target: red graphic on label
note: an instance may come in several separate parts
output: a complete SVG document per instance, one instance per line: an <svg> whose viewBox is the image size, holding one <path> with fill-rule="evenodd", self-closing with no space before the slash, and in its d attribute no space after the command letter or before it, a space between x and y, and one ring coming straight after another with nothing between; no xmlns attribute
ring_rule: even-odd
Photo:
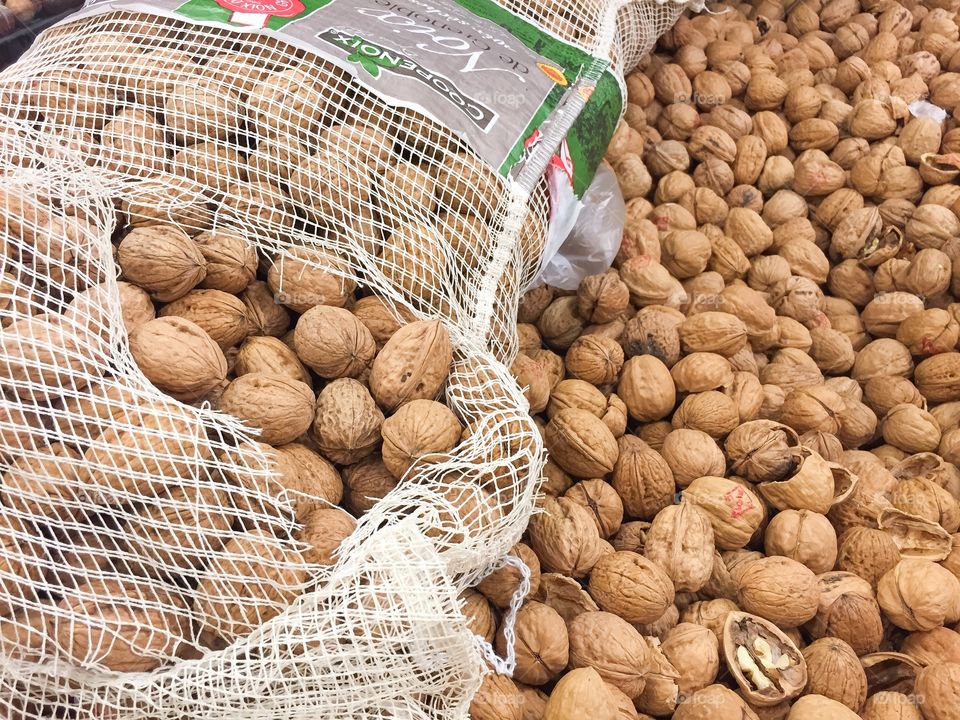
<svg viewBox="0 0 960 720"><path fill-rule="evenodd" d="M215 0L218 5L234 12L247 14L277 16L282 17L294 17L305 11L305 5L299 0Z"/></svg>
<svg viewBox="0 0 960 720"><path fill-rule="evenodd" d="M557 152L551 158L549 162L549 166L558 170L566 176L568 182L572 187L574 174L574 162L569 150L567 139L565 137ZM545 137L544 133L537 127L529 137L524 140L524 156L529 156L535 148L542 144Z"/></svg>
<svg viewBox="0 0 960 720"><path fill-rule="evenodd" d="M568 143L565 137L558 150L551 159L550 165L564 173L567 177L569 183L573 186L574 166L572 156L570 155Z"/></svg>
<svg viewBox="0 0 960 720"><path fill-rule="evenodd" d="M526 154L530 152L543 141L544 136L541 130L538 127L524 142L524 148Z"/></svg>
<svg viewBox="0 0 960 720"><path fill-rule="evenodd" d="M730 490L723 496L725 501L730 508L731 517L737 518L752 510L755 506L751 498L747 496L746 492L743 488L738 486Z"/></svg>

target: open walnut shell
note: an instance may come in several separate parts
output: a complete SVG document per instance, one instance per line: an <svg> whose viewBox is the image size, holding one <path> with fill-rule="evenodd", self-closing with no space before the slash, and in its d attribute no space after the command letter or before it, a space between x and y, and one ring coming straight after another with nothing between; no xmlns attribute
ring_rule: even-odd
<svg viewBox="0 0 960 720"><path fill-rule="evenodd" d="M723 635L723 646L727 667L749 703L763 707L775 705L801 694L807 682L807 668L803 655L789 637L772 623L757 616L742 612L731 612L725 621Z"/></svg>
<svg viewBox="0 0 960 720"><path fill-rule="evenodd" d="M939 155L931 153L924 153L920 158L919 171L922 179L930 185L939 185L953 182L960 174L960 155L955 153Z"/></svg>
<svg viewBox="0 0 960 720"><path fill-rule="evenodd" d="M909 695L913 693L917 673L922 667L921 663L907 654L895 652L878 652L863 655L860 659L866 673L868 684L868 696L881 691L899 692Z"/></svg>
<svg viewBox="0 0 960 720"><path fill-rule="evenodd" d="M859 478L842 465L824 460L821 456L808 448L801 446L796 451L798 462L797 470L787 480L759 483L758 489L767 501L779 510L808 510L822 514L826 514L832 506L848 498L854 490Z"/></svg>
<svg viewBox="0 0 960 720"><path fill-rule="evenodd" d="M567 624L580 614L585 612L598 611L599 607L577 581L569 577L556 573L545 573L541 576L539 588L533 599L550 606L560 614Z"/></svg>
<svg viewBox="0 0 960 720"><path fill-rule="evenodd" d="M872 268L877 267L887 260L897 256L903 243L903 233L897 227L890 225L883 227L881 231L868 242L861 250L858 256L858 260L867 267Z"/></svg>
<svg viewBox="0 0 960 720"><path fill-rule="evenodd" d="M941 456L931 452L923 452L909 456L892 468L892 473L897 480L912 479L926 479L930 480L946 490L955 498L960 499L960 471L954 464L946 462Z"/></svg>
<svg viewBox="0 0 960 720"><path fill-rule="evenodd" d="M922 559L939 562L947 558L952 550L952 537L944 528L934 521L915 515L910 514L893 507L887 507L880 511L878 518L878 527L890 535L900 551L900 557Z"/></svg>

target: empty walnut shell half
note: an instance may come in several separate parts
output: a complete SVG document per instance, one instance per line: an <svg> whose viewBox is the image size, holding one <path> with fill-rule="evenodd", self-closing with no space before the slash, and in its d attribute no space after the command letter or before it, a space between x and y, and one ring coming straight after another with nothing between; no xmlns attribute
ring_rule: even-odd
<svg viewBox="0 0 960 720"><path fill-rule="evenodd" d="M918 661L906 654L897 652L885 651L863 655L860 659L865 671L868 682L868 696L884 691L901 692L907 694L913 693L917 673L922 666Z"/></svg>
<svg viewBox="0 0 960 720"><path fill-rule="evenodd" d="M921 559L939 562L947 558L953 549L951 535L939 524L931 520L891 507L882 509L877 517L878 527L892 537L900 552L901 557Z"/></svg>
<svg viewBox="0 0 960 720"><path fill-rule="evenodd" d="M802 446L797 451L798 467L795 473L786 480L774 482L763 482L758 485L759 490L766 500L779 510L793 509L798 510L806 510L826 514L832 506L848 498L855 488L858 477L841 465L824 460L821 456Z"/></svg>
<svg viewBox="0 0 960 720"><path fill-rule="evenodd" d="M801 693L807 682L807 668L803 656L794 643L775 625L757 616L741 612L730 612L725 622L723 634L723 647L728 669L740 688L744 697L753 705L764 707L778 704Z"/></svg>

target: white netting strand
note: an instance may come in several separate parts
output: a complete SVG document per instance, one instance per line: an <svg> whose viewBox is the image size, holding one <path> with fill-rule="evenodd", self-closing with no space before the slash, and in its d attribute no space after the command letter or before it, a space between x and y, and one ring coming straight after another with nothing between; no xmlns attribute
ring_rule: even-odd
<svg viewBox="0 0 960 720"><path fill-rule="evenodd" d="M554 148L545 148L530 181L507 182L447 130L423 115L384 103L332 64L271 36L203 27L145 12L114 11L61 25L42 35L23 60L0 74L0 173L0 654L0 708L10 718L452 718L463 717L481 676L483 654L460 613L459 594L488 573L519 538L531 514L544 460L539 433L506 366L516 351L515 318L520 293L538 271L550 211L541 173ZM168 359L184 370L159 389L134 360L138 341L121 304L125 277L160 302L174 302L207 277L229 289L230 273L209 258L248 252L271 268L260 281L241 277L236 290L265 336L290 319L272 297L301 314L316 305L343 307L361 284L399 319L441 319L454 351L442 399L464 429L456 449L416 461L394 490L361 517L331 566L313 563L305 538L313 512L338 503L344 491L337 470L311 447L291 441L272 446L206 401L226 373L226 362L201 365L188 356ZM540 1L515 8L573 42L629 67L679 13L680 5L586 0L573 6Z"/></svg>

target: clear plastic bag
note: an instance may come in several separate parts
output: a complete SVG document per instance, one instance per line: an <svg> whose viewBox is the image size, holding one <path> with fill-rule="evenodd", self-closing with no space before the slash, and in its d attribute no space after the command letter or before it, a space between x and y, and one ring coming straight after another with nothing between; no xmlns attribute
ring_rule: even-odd
<svg viewBox="0 0 960 720"><path fill-rule="evenodd" d="M573 228L559 247L552 249L548 243L539 277L534 281L533 287L546 284L565 290L575 290L584 277L604 271L610 267L620 247L625 220L625 205L614 171L605 163L599 169L593 182L585 195Z"/></svg>

